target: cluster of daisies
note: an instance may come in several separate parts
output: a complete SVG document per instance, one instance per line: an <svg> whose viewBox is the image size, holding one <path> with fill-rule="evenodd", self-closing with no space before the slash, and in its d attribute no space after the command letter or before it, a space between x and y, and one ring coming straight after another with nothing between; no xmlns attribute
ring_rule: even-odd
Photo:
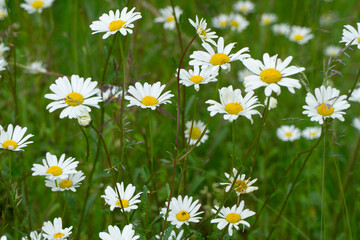
<svg viewBox="0 0 360 240"><path fill-rule="evenodd" d="M300 139L301 136L305 138L306 139L311 140L319 138L321 135L321 127L308 127L306 128L302 131L298 128L293 125L285 125L278 128L276 133L279 139L283 141L287 141L292 142L296 140Z"/></svg>

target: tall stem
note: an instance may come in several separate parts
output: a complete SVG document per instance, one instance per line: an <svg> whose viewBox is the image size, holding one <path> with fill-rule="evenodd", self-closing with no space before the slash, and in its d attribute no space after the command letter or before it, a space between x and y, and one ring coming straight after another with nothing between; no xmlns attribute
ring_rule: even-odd
<svg viewBox="0 0 360 240"><path fill-rule="evenodd" d="M148 110L149 116L148 121L149 119L149 129L150 143L149 141L150 147L150 172L152 172L153 168L153 143L152 126L152 115L151 111L153 110L149 109Z"/></svg>
<svg viewBox="0 0 360 240"><path fill-rule="evenodd" d="M231 169L233 169L235 165L236 154L235 145L236 147L235 134L235 121L233 121L232 124L232 152L231 165Z"/></svg>

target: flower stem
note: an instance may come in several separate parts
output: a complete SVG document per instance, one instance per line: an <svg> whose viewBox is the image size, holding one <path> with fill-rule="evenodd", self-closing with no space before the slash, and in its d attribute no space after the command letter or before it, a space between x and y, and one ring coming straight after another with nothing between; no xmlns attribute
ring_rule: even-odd
<svg viewBox="0 0 360 240"><path fill-rule="evenodd" d="M149 124L149 135L150 139L149 143L150 147L150 172L154 171L153 170L153 143L152 126L152 115L151 111L153 110L149 109L148 110L149 118L148 116Z"/></svg>
<svg viewBox="0 0 360 240"><path fill-rule="evenodd" d="M231 169L233 169L235 165L236 154L235 145L236 147L235 132L235 121L233 121L232 124L232 152L231 165Z"/></svg>

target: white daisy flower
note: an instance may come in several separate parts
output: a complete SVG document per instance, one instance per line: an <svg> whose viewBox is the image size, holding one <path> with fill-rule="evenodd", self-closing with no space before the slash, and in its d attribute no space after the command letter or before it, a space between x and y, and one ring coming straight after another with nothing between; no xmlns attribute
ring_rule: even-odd
<svg viewBox="0 0 360 240"><path fill-rule="evenodd" d="M122 96L122 88L118 86L112 85L108 85L103 88L105 89L100 91L98 95L103 99L103 102L105 102L113 100L120 99Z"/></svg>
<svg viewBox="0 0 360 240"><path fill-rule="evenodd" d="M46 159L43 159L43 164L33 164L33 168L30 169L33 171L32 175L35 176L46 176L47 179L52 180L64 180L68 178L70 174L74 174L78 171L75 170L79 163L78 161L73 161L76 159L71 157L70 157L65 160L65 154L62 154L58 161L57 156L50 154L52 153L47 152L46 155Z"/></svg>
<svg viewBox="0 0 360 240"><path fill-rule="evenodd" d="M27 72L31 74L35 74L48 72L47 71L46 69L41 61L36 61L29 64L29 65L27 69Z"/></svg>
<svg viewBox="0 0 360 240"><path fill-rule="evenodd" d="M51 6L54 0L25 0L25 3L22 3L20 6L24 9L30 14L36 13L41 13L43 9L47 8Z"/></svg>
<svg viewBox="0 0 360 240"><path fill-rule="evenodd" d="M354 89L350 97L349 96L349 101L352 101L360 103L360 88L356 88L358 89Z"/></svg>
<svg viewBox="0 0 360 240"><path fill-rule="evenodd" d="M171 103L170 98L174 96L174 95L170 93L172 91L168 91L161 95L162 92L166 86L167 85L161 85L161 83L157 82L153 84L144 83L144 85L140 84L142 83L137 82L136 84L135 82L135 87L131 86L130 86L128 91L127 92L133 96L127 95L126 94L125 99L130 101L130 104L127 105L128 107L133 106L139 106L142 108L150 108L151 110L155 110L156 108L162 104L164 104Z"/></svg>
<svg viewBox="0 0 360 240"><path fill-rule="evenodd" d="M249 21L245 18L239 14L230 14L229 17L229 21L228 23L231 29L231 30L236 31L240 33L241 32L247 28L249 24Z"/></svg>
<svg viewBox="0 0 360 240"><path fill-rule="evenodd" d="M189 145L194 145L198 140L205 129L206 126L202 121L198 120L200 121L195 121L193 122L192 131L191 129L192 121L190 121L186 122L185 138L187 139L186 142L188 142L190 137L190 140ZM197 145L198 146L202 143L204 143L208 138L209 130L207 129L205 133ZM191 131L191 136L190 134Z"/></svg>
<svg viewBox="0 0 360 240"><path fill-rule="evenodd" d="M177 21L179 21L180 15L184 12L179 8L181 7L175 6L174 9L175 13L174 15L173 10L171 6L167 6L167 7L160 9L159 10L161 16L154 19L155 22L158 23L164 23L164 29L168 29L170 30L175 29L176 26L175 17Z"/></svg>
<svg viewBox="0 0 360 240"><path fill-rule="evenodd" d="M340 91L336 89L329 86L326 89L324 85L319 88L315 88L315 97L312 93L307 93L306 100L307 105L303 106L304 109L303 114L307 114L311 121L316 121L320 124L324 124L324 119L330 118L334 119L336 118L340 120L340 121L344 121L344 117L341 115L345 114L344 110L350 107L350 104L346 101L347 96L345 95L340 96Z"/></svg>
<svg viewBox="0 0 360 240"><path fill-rule="evenodd" d="M69 117L70 119L78 117L81 113L82 108L85 108L89 113L91 110L89 106L99 108L98 103L102 101L101 97L97 96L91 97L94 95L98 94L100 90L97 87L96 89L97 83L96 81L91 81L91 78L87 78L84 82L84 78L80 77L77 75L71 75L71 81L66 77L60 77L55 80L55 84L50 84L50 89L54 94L46 94L45 98L55 101L47 105L46 109L49 109L50 113L56 110L62 108L66 108L60 113L60 118Z"/></svg>
<svg viewBox="0 0 360 240"><path fill-rule="evenodd" d="M272 13L263 13L260 18L260 24L263 25L268 25L272 24L277 21L278 18L276 14Z"/></svg>
<svg viewBox="0 0 360 240"><path fill-rule="evenodd" d="M246 76L244 83L245 89L246 92L254 90L261 87L265 87L265 95L270 96L273 91L279 96L281 92L280 86L287 87L291 93L295 93L294 87L300 89L301 87L299 80L287 77L301 72L306 68L293 66L288 66L292 60L291 56L288 57L283 61L275 55L271 57L266 52L263 56L263 64L261 61L250 58L243 60L243 64L252 72L256 75Z"/></svg>
<svg viewBox="0 0 360 240"><path fill-rule="evenodd" d="M55 218L53 223L50 221L44 222L42 229L44 238L45 238L48 240L64 240L70 237L72 228L74 228L72 226L68 228L63 229L62 226L62 220L59 216L59 218Z"/></svg>
<svg viewBox="0 0 360 240"><path fill-rule="evenodd" d="M199 92L200 84L206 84L210 82L216 82L217 80L218 72L216 71L209 71L205 69L200 70L199 66L195 65L193 70L186 71L185 69L181 69L180 72L180 83L188 87L190 86L194 86L195 90ZM177 76L177 75L178 74L174 75Z"/></svg>
<svg viewBox="0 0 360 240"><path fill-rule="evenodd" d="M35 135L29 134L24 137L25 133L26 133L27 129L26 127L23 128L17 125L15 126L15 130L12 124L9 124L6 131L0 126L0 149L6 149L12 151L24 151L23 148L27 146L29 144L33 143L33 141L26 141L30 138L34 136Z"/></svg>
<svg viewBox="0 0 360 240"><path fill-rule="evenodd" d="M181 230L177 235L176 232L173 230L172 230L170 235L168 239L169 240L184 240L184 239L188 240L190 238L182 238L184 231L185 230ZM155 237L156 239L160 239L161 237L161 233L160 235L156 235Z"/></svg>
<svg viewBox="0 0 360 240"><path fill-rule="evenodd" d="M225 14L221 14L213 18L212 23L213 21L213 25L216 29L217 28L223 29L227 27L229 23L229 16Z"/></svg>
<svg viewBox="0 0 360 240"><path fill-rule="evenodd" d="M201 218L199 215L203 213L203 211L199 212L198 212L201 206L198 199L193 202L193 197L184 196L184 200L179 194L178 198L173 197L171 200L169 208L169 215L167 220L171 222L171 224L176 226L176 228L180 228L183 224L189 225L190 222L195 223L199 222ZM166 213L166 207L162 208L160 213L165 215ZM164 203L167 207L168 202Z"/></svg>
<svg viewBox="0 0 360 240"><path fill-rule="evenodd" d="M285 23L280 23L278 24L274 24L272 27L272 31L273 31L275 35L279 35L288 36L290 32L291 27L290 26L289 24Z"/></svg>
<svg viewBox="0 0 360 240"><path fill-rule="evenodd" d="M296 26L292 26L290 32L289 36L289 40L297 43L301 45L305 44L315 36L311 33L311 29L306 27Z"/></svg>
<svg viewBox="0 0 360 240"><path fill-rule="evenodd" d="M8 64L4 58L0 58L0 71L6 70L6 67Z"/></svg>
<svg viewBox="0 0 360 240"><path fill-rule="evenodd" d="M237 72L238 79L240 82L244 82L245 78L248 76L252 75L252 72L247 69L243 69L243 70L238 71L238 74Z"/></svg>
<svg viewBox="0 0 360 240"><path fill-rule="evenodd" d="M8 15L7 9L3 6L0 6L0 20L1 20L5 19Z"/></svg>
<svg viewBox="0 0 360 240"><path fill-rule="evenodd" d="M302 132L302 136L307 139L310 140L316 139L320 137L321 135L321 127L309 127L305 128Z"/></svg>
<svg viewBox="0 0 360 240"><path fill-rule="evenodd" d="M38 233L37 231L32 231L30 234L30 240L42 240L43 238L42 233ZM22 237L22 240L28 240L28 238L26 237ZM2 240L1 238L0 240Z"/></svg>
<svg viewBox="0 0 360 240"><path fill-rule="evenodd" d="M273 109L277 107L277 103L278 103L277 99L276 99L272 97L270 97L270 99L268 109L269 110ZM266 105L268 101L268 97L266 97L264 102L264 106Z"/></svg>
<svg viewBox="0 0 360 240"><path fill-rule="evenodd" d="M215 39L218 38L218 37L215 32L211 32L211 30L209 27L207 30L207 24L206 20L202 18L199 22L198 16L196 16L196 21L194 22L193 20L189 19L188 19L191 25L195 27L196 30L198 35L203 42L208 42L214 45L216 45L216 42L213 40L211 39Z"/></svg>
<svg viewBox="0 0 360 240"><path fill-rule="evenodd" d="M74 174L70 174L67 178L68 179L51 180L49 179L45 180L45 184L48 188L49 186L53 192L60 191L70 190L74 192L76 192L76 188L80 186L82 181L85 179L84 173L81 171L79 171Z"/></svg>
<svg viewBox="0 0 360 240"><path fill-rule="evenodd" d="M328 26L332 24L336 21L338 21L338 17L336 13L331 11L329 12L324 13L320 16L319 20L320 26Z"/></svg>
<svg viewBox="0 0 360 240"><path fill-rule="evenodd" d="M231 187L234 182L235 181L235 184L233 188L238 196L239 196L242 194L250 193L256 190L258 190L258 187L254 186L252 186L257 180L257 178L254 179L250 181L250 177L247 179L245 179L245 174L242 174L237 177L236 180L234 180L234 179L238 172L234 167L232 175L229 174L225 172L224 175L225 173L226 178L228 178L229 182L225 183L220 183L220 185L226 185L225 191L228 192L231 188Z"/></svg>
<svg viewBox="0 0 360 240"><path fill-rule="evenodd" d="M140 236L136 235L135 234L135 230L133 230L132 225L133 224L129 224L124 227L122 233L120 230L117 226L108 225L108 233L106 232L100 232L99 235L100 239L105 240L123 240L121 239L128 240L135 240L140 238Z"/></svg>
<svg viewBox="0 0 360 240"><path fill-rule="evenodd" d="M0 57L3 57L6 51L7 52L9 50L9 46L8 48L4 43L0 43Z"/></svg>
<svg viewBox="0 0 360 240"><path fill-rule="evenodd" d="M253 91L249 92L243 98L240 89L233 90L233 87L230 85L228 88L224 87L219 90L220 99L220 103L213 100L209 100L204 103L211 104L207 109L210 113L211 118L218 113L224 114L224 119L231 121L236 120L239 116L243 116L249 119L253 124L252 115L257 114L261 116L260 112L254 109L255 108L263 105L258 103L258 98L255 96Z"/></svg>
<svg viewBox="0 0 360 240"><path fill-rule="evenodd" d="M233 227L238 230L239 230L239 226L237 225L242 224L245 228L245 226L250 227L250 225L247 221L243 220L254 215L256 213L248 209L244 209L244 200L242 200L239 205L239 207L238 208L235 204L232 208L226 207L222 207L219 213L220 218L216 218L211 220L211 223L218 223L217 226L218 229L221 230L228 226L228 232L231 237L233 234ZM216 206L212 210L213 213L216 213L219 208L220 207Z"/></svg>
<svg viewBox="0 0 360 240"><path fill-rule="evenodd" d="M6 236L2 236L0 239L1 240L7 240L7 237Z"/></svg>
<svg viewBox="0 0 360 240"><path fill-rule="evenodd" d="M354 118L353 121L352 126L353 124L353 128L354 127L358 130L360 131L360 117L356 118Z"/></svg>
<svg viewBox="0 0 360 240"><path fill-rule="evenodd" d="M250 1L239 1L235 3L233 7L235 11L238 11L246 15L250 13L254 12L255 6L255 4Z"/></svg>
<svg viewBox="0 0 360 240"><path fill-rule="evenodd" d="M137 209L138 207L136 204L140 202L139 198L142 193L142 192L137 193L134 197L134 195L136 188L136 187L131 184L127 185L126 189L124 189L124 184L123 182L119 183L121 184L117 183L115 190L112 187L108 186L105 190L105 195L100 196L105 200L106 204L110 205L110 210L112 211L116 208L121 208L121 204L124 209L124 211L129 212L134 209ZM121 200L119 200L119 195L120 195Z"/></svg>
<svg viewBox="0 0 360 240"><path fill-rule="evenodd" d="M220 37L217 44L217 52L215 52L210 44L206 43L202 44L206 51L194 51L189 57L194 59L189 62L189 65L199 66L203 69L207 69L209 71L214 72L218 72L220 67L225 70L230 70L230 62L238 60L242 61L244 59L251 56L245 52L249 51L248 47L243 48L239 51L233 54L229 54L236 43L231 43L225 46L224 45L224 38Z"/></svg>
<svg viewBox="0 0 360 240"><path fill-rule="evenodd" d="M346 25L344 26L342 40L339 42L341 43L343 42L347 45L345 46L352 45L356 45L360 50L360 23L357 23L357 30L353 27L350 25Z"/></svg>
<svg viewBox="0 0 360 240"><path fill-rule="evenodd" d="M301 137L301 133L300 129L297 128L293 125L287 126L289 125L284 125L280 127L279 127L276 132L279 139L283 141L287 141L292 142L299 139Z"/></svg>
<svg viewBox="0 0 360 240"><path fill-rule="evenodd" d="M326 56L330 57L334 57L343 49L337 46L329 46L325 48L324 53Z"/></svg>
<svg viewBox="0 0 360 240"><path fill-rule="evenodd" d="M135 7L128 12L127 13L128 8L126 7L121 10L121 13L119 9L115 11L110 10L108 15L107 13L102 14L97 21L93 21L90 27L93 32L92 34L105 33L102 37L103 40L114 34L119 32L126 37L127 33L132 34L134 26L133 22L143 17L140 12L135 12Z"/></svg>

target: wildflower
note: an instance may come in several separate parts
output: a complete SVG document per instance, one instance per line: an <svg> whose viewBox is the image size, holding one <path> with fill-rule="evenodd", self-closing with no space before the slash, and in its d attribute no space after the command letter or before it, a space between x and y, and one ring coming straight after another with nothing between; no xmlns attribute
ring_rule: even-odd
<svg viewBox="0 0 360 240"><path fill-rule="evenodd" d="M294 125L288 126L289 125L284 125L279 128L278 128L276 133L277 133L278 138L283 141L287 141L292 142L299 139L301 137L301 133L300 129L296 128Z"/></svg>
<svg viewBox="0 0 360 240"><path fill-rule="evenodd" d="M188 121L186 124L185 137L187 139L187 143L189 141L189 145L194 145L198 140L201 136L201 135L204 131L206 126L205 125L202 121L198 120L200 121L194 121L192 125L192 123L192 121ZM197 145L198 146L202 143L204 143L208 138L208 136L209 130L207 129L203 136ZM191 125L192 126L192 130L191 127ZM189 137L190 138L190 142L189 139Z"/></svg>
<svg viewBox="0 0 360 240"><path fill-rule="evenodd" d="M255 4L250 1L239 1L235 3L233 7L235 11L238 11L246 15L250 13L254 12L255 6Z"/></svg>
<svg viewBox="0 0 360 240"><path fill-rule="evenodd" d="M157 23L164 23L164 28L170 30L175 29L176 26L175 17L178 22L180 17L180 15L184 12L179 8L181 7L175 6L174 9L174 13L171 6L168 6L159 10L161 16L154 19L156 20L153 20Z"/></svg>
<svg viewBox="0 0 360 240"><path fill-rule="evenodd" d="M269 110L273 109L277 107L277 103L278 103L277 99L276 99L272 97L270 97L268 109ZM266 97L264 103L264 105L266 105L268 101L268 97Z"/></svg>
<svg viewBox="0 0 360 240"><path fill-rule="evenodd" d="M108 232L110 233L104 232L100 232L99 235L100 239L105 240L119 240L123 239L130 240L135 240L140 238L140 236L136 235L135 234L135 230L133 230L132 225L133 224L129 224L124 227L122 233L120 230L117 226L108 225Z"/></svg>
<svg viewBox="0 0 360 240"><path fill-rule="evenodd" d="M7 52L9 49L9 47L5 46L5 44L4 43L0 43L0 57L3 57L6 51Z"/></svg>
<svg viewBox="0 0 360 240"><path fill-rule="evenodd" d="M229 21L228 23L231 29L231 30L236 31L240 33L241 32L247 28L249 24L249 21L245 20L247 19L245 18L239 14L230 14L229 17Z"/></svg>
<svg viewBox="0 0 360 240"><path fill-rule="evenodd" d="M50 187L53 192L60 191L70 190L74 192L76 192L76 188L78 188L81 184L81 183L85 178L84 173L81 171L76 172L76 173L68 175L68 176L66 179L52 180L49 179L45 180L45 186Z"/></svg>
<svg viewBox="0 0 360 240"><path fill-rule="evenodd" d="M99 91L99 95L103 100L104 102L113 100L118 99L120 99L122 96L122 88L118 86L112 85L108 85L104 87L106 88L100 92Z"/></svg>
<svg viewBox="0 0 360 240"><path fill-rule="evenodd" d="M302 136L307 139L310 140L316 139L320 137L321 135L321 128L319 127L309 127L305 128L302 132Z"/></svg>
<svg viewBox="0 0 360 240"><path fill-rule="evenodd" d="M54 0L25 0L25 3L22 3L20 6L24 9L30 14L37 13L41 13L43 9L47 8L51 6Z"/></svg>
<svg viewBox="0 0 360 240"><path fill-rule="evenodd" d="M7 240L7 237L5 235L1 237L0 240Z"/></svg>
<svg viewBox="0 0 360 240"><path fill-rule="evenodd" d="M206 84L210 82L216 82L217 80L218 72L216 71L209 71L205 69L204 69L200 71L199 65L195 65L193 70L186 71L185 69L181 69L180 72L180 83L188 87L193 85L196 91L199 91L200 85L201 84Z"/></svg>
<svg viewBox="0 0 360 240"><path fill-rule="evenodd" d="M278 24L274 24L272 27L272 31L273 31L275 35L279 35L288 36L290 32L291 27L290 26L289 24L285 23L280 23Z"/></svg>
<svg viewBox="0 0 360 240"><path fill-rule="evenodd" d="M168 239L171 240L184 240L184 238L182 238L184 231L185 230L181 230L177 235L176 232L173 230L172 230L170 235ZM160 239L161 235L160 233L160 235L156 235L155 237L156 239ZM188 239L187 237L186 240Z"/></svg>
<svg viewBox="0 0 360 240"><path fill-rule="evenodd" d="M252 72L247 69L243 69L243 70L238 71L238 74L237 72L238 79L240 82L244 82L245 78L248 76L252 75Z"/></svg>
<svg viewBox="0 0 360 240"><path fill-rule="evenodd" d="M0 149L6 149L12 151L24 151L23 148L27 146L29 144L33 143L33 141L26 141L30 138L34 136L35 135L29 134L24 137L25 133L26 133L27 129L26 127L23 128L17 125L15 126L15 130L12 124L9 124L6 131L0 126Z"/></svg>
<svg viewBox="0 0 360 240"><path fill-rule="evenodd" d="M301 45L305 44L315 36L311 33L311 29L306 27L296 26L292 26L290 32L289 36L289 40L297 43Z"/></svg>
<svg viewBox="0 0 360 240"><path fill-rule="evenodd" d="M88 111L84 108L85 109L82 109L81 113L78 117L77 119L80 126L84 127L88 127L90 124L92 120L90 115Z"/></svg>
<svg viewBox="0 0 360 240"><path fill-rule="evenodd" d="M263 25L268 25L273 23L277 21L277 19L278 19L276 14L270 13L263 13L260 18L260 24Z"/></svg>
<svg viewBox="0 0 360 240"><path fill-rule="evenodd" d="M28 69L28 73L33 74L43 73L47 72L46 68L43 66L42 62L38 61L34 61L36 62L33 62L29 65L27 71Z"/></svg>
<svg viewBox="0 0 360 240"><path fill-rule="evenodd" d="M1 20L5 19L8 15L8 13L6 7L2 6L0 6L0 20Z"/></svg>
<svg viewBox="0 0 360 240"><path fill-rule="evenodd" d="M230 181L226 183L220 183L220 185L226 185L225 191L228 192L229 192L233 183L235 182L234 186L233 188L238 196L239 196L242 194L250 193L256 190L258 190L258 187L254 186L252 186L257 180L257 178L254 179L250 181L250 177L247 179L245 179L245 174L242 174L237 177L236 180L234 179L238 172L234 167L233 169L233 174L231 175L225 172L225 177Z"/></svg>
<svg viewBox="0 0 360 240"><path fill-rule="evenodd" d="M189 19L188 19L191 25L195 27L196 30L198 35L203 42L208 42L214 45L216 45L216 42L213 40L211 39L215 39L218 38L218 37L215 32L211 32L211 30L209 27L207 30L207 24L206 20L202 18L199 22L198 16L196 16L196 21L194 22L193 20Z"/></svg>
<svg viewBox="0 0 360 240"><path fill-rule="evenodd" d="M6 70L6 67L8 64L4 58L0 58L0 71Z"/></svg>
<svg viewBox="0 0 360 240"><path fill-rule="evenodd" d="M42 229L44 237L49 240L64 240L71 236L71 232L72 226L68 228L63 229L62 226L62 220L59 216L59 218L55 218L53 223L50 221L44 222Z"/></svg>
<svg viewBox="0 0 360 240"><path fill-rule="evenodd" d="M223 29L227 27L229 23L229 16L225 14L221 14L213 18L212 23L213 21L213 25L216 29L217 28Z"/></svg>
<svg viewBox="0 0 360 240"><path fill-rule="evenodd" d="M341 48L337 46L329 46L325 48L324 53L326 56L330 57L334 57L338 55L338 54L341 50Z"/></svg>
<svg viewBox="0 0 360 240"><path fill-rule="evenodd" d="M343 31L343 35L341 40L340 43L343 42L347 45L345 46L352 45L356 45L360 50L360 23L357 23L357 31L355 28L350 25L345 25Z"/></svg>
<svg viewBox="0 0 360 240"><path fill-rule="evenodd" d="M353 127L354 127L358 130L360 131L360 117L355 118L353 120L353 125L352 123Z"/></svg>
<svg viewBox="0 0 360 240"><path fill-rule="evenodd" d="M42 233L38 233L37 231L32 231L30 234L30 240L42 240L43 238ZM22 240L28 240L28 238L26 237L22 237ZM2 240L1 238L0 240Z"/></svg>
<svg viewBox="0 0 360 240"><path fill-rule="evenodd" d="M354 89L352 93L349 98L349 101L352 101L360 103L360 88L356 88L358 89Z"/></svg>

